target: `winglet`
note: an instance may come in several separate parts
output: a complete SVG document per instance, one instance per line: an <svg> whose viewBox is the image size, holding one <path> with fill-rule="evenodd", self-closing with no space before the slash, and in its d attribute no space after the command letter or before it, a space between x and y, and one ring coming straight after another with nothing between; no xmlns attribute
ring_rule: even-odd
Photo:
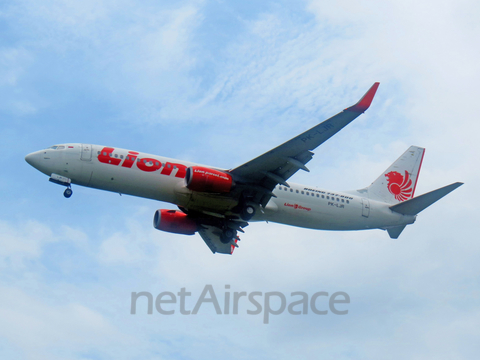
<svg viewBox="0 0 480 360"><path fill-rule="evenodd" d="M346 109L345 110L362 113L366 111L369 107L370 106L378 88L380 83L379 82L375 82L372 86L360 100L354 105Z"/></svg>

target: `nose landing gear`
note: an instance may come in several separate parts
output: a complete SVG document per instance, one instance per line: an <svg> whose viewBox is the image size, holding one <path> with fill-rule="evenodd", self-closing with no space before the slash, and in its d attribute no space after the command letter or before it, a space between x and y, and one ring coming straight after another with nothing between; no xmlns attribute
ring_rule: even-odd
<svg viewBox="0 0 480 360"><path fill-rule="evenodd" d="M52 173L50 179L49 177L49 181L59 185L66 186L67 186L66 190L64 192L64 196L65 198L69 198L72 196L73 192L71 188L71 179L54 173Z"/></svg>
<svg viewBox="0 0 480 360"><path fill-rule="evenodd" d="M70 198L72 196L73 192L71 188L69 186L64 192L63 194L65 198Z"/></svg>

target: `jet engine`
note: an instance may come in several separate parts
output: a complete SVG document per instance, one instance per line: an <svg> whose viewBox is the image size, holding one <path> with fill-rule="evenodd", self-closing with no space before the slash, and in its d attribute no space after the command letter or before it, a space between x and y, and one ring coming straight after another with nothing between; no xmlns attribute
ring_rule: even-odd
<svg viewBox="0 0 480 360"><path fill-rule="evenodd" d="M216 193L229 193L234 184L232 176L230 174L220 171L198 166L195 166L187 168L185 180L187 188L193 191Z"/></svg>
<svg viewBox="0 0 480 360"><path fill-rule="evenodd" d="M175 210L160 209L155 212L153 224L156 229L172 233L190 235L194 235L198 228L196 221L188 216L188 215L182 212Z"/></svg>

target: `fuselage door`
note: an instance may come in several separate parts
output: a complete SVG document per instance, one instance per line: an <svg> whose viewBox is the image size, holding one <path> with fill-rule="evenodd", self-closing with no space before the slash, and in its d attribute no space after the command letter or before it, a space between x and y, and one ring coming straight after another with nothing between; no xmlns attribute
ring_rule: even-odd
<svg viewBox="0 0 480 360"><path fill-rule="evenodd" d="M370 211L370 204L368 199L364 198L362 198L362 216L365 217L369 217Z"/></svg>
<svg viewBox="0 0 480 360"><path fill-rule="evenodd" d="M82 144L81 155L81 160L86 161L91 161L92 157L92 146L89 144Z"/></svg>

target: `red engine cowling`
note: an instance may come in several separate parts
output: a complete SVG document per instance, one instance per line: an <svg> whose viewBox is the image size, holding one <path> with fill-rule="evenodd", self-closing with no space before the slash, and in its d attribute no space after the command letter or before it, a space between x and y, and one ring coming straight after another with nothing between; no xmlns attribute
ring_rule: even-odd
<svg viewBox="0 0 480 360"><path fill-rule="evenodd" d="M232 176L230 174L220 171L198 166L195 166L187 168L185 180L187 188L191 190L200 192L223 193L229 193L234 184Z"/></svg>
<svg viewBox="0 0 480 360"><path fill-rule="evenodd" d="M180 234L191 235L195 234L198 228L196 221L188 216L188 215L182 212L175 210L160 209L155 212L153 224L156 229L167 232Z"/></svg>

